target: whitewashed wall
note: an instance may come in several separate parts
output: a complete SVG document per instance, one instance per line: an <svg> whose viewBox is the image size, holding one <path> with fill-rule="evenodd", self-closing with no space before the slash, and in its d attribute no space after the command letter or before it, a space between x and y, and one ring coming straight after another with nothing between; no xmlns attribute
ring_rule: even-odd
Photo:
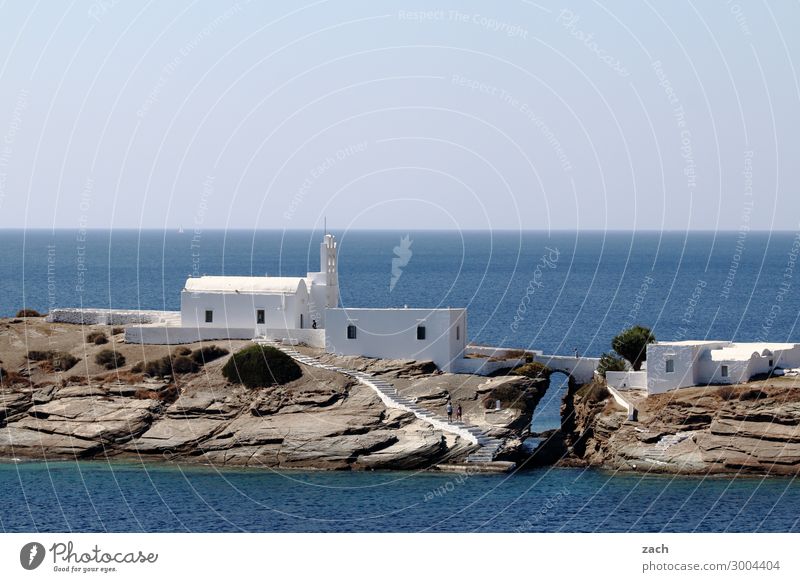
<svg viewBox="0 0 800 582"><path fill-rule="evenodd" d="M619 390L634 389L647 389L647 371L630 371L610 371L606 372L606 381L607 385Z"/></svg>
<svg viewBox="0 0 800 582"><path fill-rule="evenodd" d="M257 329L256 310L265 309L265 323L260 329L289 328L300 328L300 315L303 314L303 327L311 328L312 323L308 313L308 295L304 286L300 286L297 295L200 292L182 291L181 296L181 323L183 327L234 328ZM213 310L213 322L205 323L205 310Z"/></svg>
<svg viewBox="0 0 800 582"><path fill-rule="evenodd" d="M398 359L432 360L443 371L453 371L456 362L462 359L466 343L466 311L462 309L363 309L327 309L326 314L326 352L346 355L360 355L379 358ZM352 323L357 329L357 339L347 339L347 326ZM426 325L426 340L417 340L417 325Z"/></svg>
<svg viewBox="0 0 800 582"><path fill-rule="evenodd" d="M663 393L677 388L693 386L697 384L695 364L698 350L697 346L683 346L651 344L647 347L648 374L647 389L649 394ZM674 372L666 372L666 362L669 358L674 361Z"/></svg>
<svg viewBox="0 0 800 582"><path fill-rule="evenodd" d="M215 341L229 339L241 339L248 340L254 338L254 328L226 328L167 326L132 326L125 329L125 343L132 343L166 345L174 345L204 341Z"/></svg>

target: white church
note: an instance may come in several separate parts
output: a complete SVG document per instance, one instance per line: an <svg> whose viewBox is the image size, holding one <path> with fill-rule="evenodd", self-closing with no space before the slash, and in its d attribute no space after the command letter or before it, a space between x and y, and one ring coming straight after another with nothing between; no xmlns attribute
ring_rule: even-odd
<svg viewBox="0 0 800 582"><path fill-rule="evenodd" d="M320 247L320 270L301 277L202 276L188 278L182 291L180 314L157 322L126 327L125 342L152 344L177 344L211 340L265 338L293 344L301 343L337 354L397 359L431 360L443 371L460 371L474 364L465 358L466 342L466 309L339 308L338 251L336 238L326 233Z"/></svg>

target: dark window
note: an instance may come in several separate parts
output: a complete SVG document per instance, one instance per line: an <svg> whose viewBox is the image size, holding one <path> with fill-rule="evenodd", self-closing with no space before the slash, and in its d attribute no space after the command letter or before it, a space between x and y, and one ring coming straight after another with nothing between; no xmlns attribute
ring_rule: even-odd
<svg viewBox="0 0 800 582"><path fill-rule="evenodd" d="M208 323L212 323L213 321L213 310L206 310L205 313L205 322Z"/></svg>
<svg viewBox="0 0 800 582"><path fill-rule="evenodd" d="M265 324L265 310L263 309L257 309L256 314L257 324Z"/></svg>
<svg viewBox="0 0 800 582"><path fill-rule="evenodd" d="M356 325L351 324L347 326L347 339L356 339L357 335Z"/></svg>
<svg viewBox="0 0 800 582"><path fill-rule="evenodd" d="M721 376L724 377L728 377L729 373L729 370L727 365L723 365L722 367L721 365Z"/></svg>
<svg viewBox="0 0 800 582"><path fill-rule="evenodd" d="M769 361L769 367L773 367L774 365L774 361L775 360L771 359Z"/></svg>
<svg viewBox="0 0 800 582"><path fill-rule="evenodd" d="M460 326L457 326L456 329L456 339L457 341L460 340Z"/></svg>
<svg viewBox="0 0 800 582"><path fill-rule="evenodd" d="M303 314L300 314L300 326L299 324L300 329L303 329L304 327L304 319Z"/></svg>
<svg viewBox="0 0 800 582"><path fill-rule="evenodd" d="M417 340L424 340L426 337L426 330L425 326L417 326Z"/></svg>
<svg viewBox="0 0 800 582"><path fill-rule="evenodd" d="M674 360L672 359L667 359L666 362L666 373L673 373L674 371Z"/></svg>

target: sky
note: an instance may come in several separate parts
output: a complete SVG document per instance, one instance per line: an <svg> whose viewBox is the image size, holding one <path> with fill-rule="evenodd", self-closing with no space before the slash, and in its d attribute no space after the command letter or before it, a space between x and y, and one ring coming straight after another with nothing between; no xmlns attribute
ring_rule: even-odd
<svg viewBox="0 0 800 582"><path fill-rule="evenodd" d="M172 228L303 229L327 225L337 229L608 229L701 230L799 229L800 107L798 3L690 2L440 2L250 2L94 0L90 2L46 0L0 4L0 228Z"/></svg>

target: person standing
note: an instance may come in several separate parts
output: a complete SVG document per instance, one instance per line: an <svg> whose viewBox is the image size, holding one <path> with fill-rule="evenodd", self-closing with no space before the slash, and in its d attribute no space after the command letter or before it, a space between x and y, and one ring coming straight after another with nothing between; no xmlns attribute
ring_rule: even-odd
<svg viewBox="0 0 800 582"><path fill-rule="evenodd" d="M462 407L460 403L458 403L456 410L456 419L457 421L461 421L462 419Z"/></svg>
<svg viewBox="0 0 800 582"><path fill-rule="evenodd" d="M448 419L448 422L452 422L453 410L453 409L452 405L450 401L448 401L446 407L446 411Z"/></svg>

